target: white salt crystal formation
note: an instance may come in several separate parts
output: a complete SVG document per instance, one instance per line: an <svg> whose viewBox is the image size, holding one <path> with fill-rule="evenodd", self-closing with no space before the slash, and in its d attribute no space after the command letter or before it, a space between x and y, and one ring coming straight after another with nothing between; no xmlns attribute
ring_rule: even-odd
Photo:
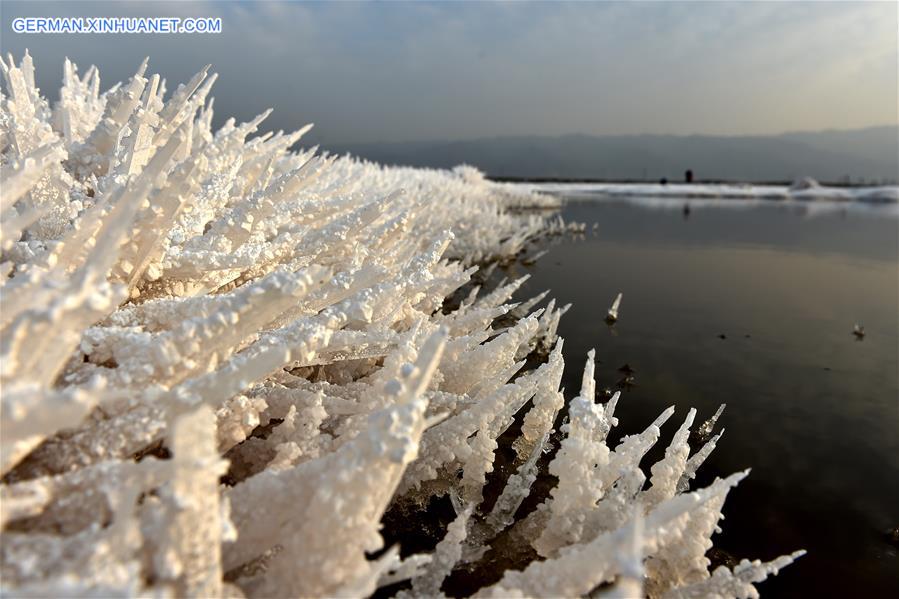
<svg viewBox="0 0 899 599"><path fill-rule="evenodd" d="M620 305L623 295L622 293L618 293L612 304L607 312L606 321L609 324L613 324L618 321L619 313L619 309Z"/></svg>
<svg viewBox="0 0 899 599"><path fill-rule="evenodd" d="M487 596L574 596L599 591L614 594L754 596L753 584L796 557L709 571L706 556L725 496L744 473L688 493L689 482L718 437L692 458L687 442L692 410L647 482L638 462L657 440L670 409L643 433L607 445L618 396L597 404L591 354L580 395L566 406L560 386L564 364L556 332L563 307L531 311L543 296L516 305L509 301L523 279L452 302L480 265L513 259L534 239L565 224L521 209L554 205L547 198L489 182L470 166L448 171L389 168L345 157L289 150L307 130L251 137L264 117L212 131L212 81L205 70L167 96L164 81L141 66L130 80L101 94L97 68L82 76L67 60L59 103L51 108L35 87L32 60L27 54L19 65L3 60L0 129L2 251L0 255L2 428L0 444L0 577L3 595L27 597L135 596L258 597L366 596L385 585L405 582L408 596L439 596L454 569L477 563L500 535L513 533L542 558L478 591ZM451 496L458 514L432 551L401 557L397 546L385 549L381 523L386 511ZM484 497L501 436L519 422L516 468L498 497ZM515 517L549 458L549 471L560 480L536 511ZM552 426L568 411L557 452ZM546 363L524 370L527 356L542 356Z"/></svg>

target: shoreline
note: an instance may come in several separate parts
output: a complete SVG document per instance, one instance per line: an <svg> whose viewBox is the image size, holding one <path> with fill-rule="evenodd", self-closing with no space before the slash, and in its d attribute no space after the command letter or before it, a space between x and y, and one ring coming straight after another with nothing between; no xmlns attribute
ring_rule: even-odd
<svg viewBox="0 0 899 599"><path fill-rule="evenodd" d="M899 204L899 186L855 187L831 187L813 182L803 186L769 185L697 184L628 184L568 183L522 183L514 184L529 191L559 195L580 195L592 197L643 197L659 199L759 200L811 202L827 201L845 203L857 202L871 204Z"/></svg>

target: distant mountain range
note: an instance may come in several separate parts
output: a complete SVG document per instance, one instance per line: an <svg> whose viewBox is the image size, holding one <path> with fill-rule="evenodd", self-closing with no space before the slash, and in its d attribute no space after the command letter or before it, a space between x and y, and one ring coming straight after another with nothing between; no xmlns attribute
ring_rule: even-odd
<svg viewBox="0 0 899 599"><path fill-rule="evenodd" d="M441 141L346 145L326 148L334 152L346 152L382 163L426 167L450 167L463 163L472 164L494 178L620 180L658 180L665 177L672 181L682 180L686 170L691 169L698 180L765 181L790 181L807 175L823 182L892 183L899 181L899 126L883 126L862 129L788 133L771 136L641 135L611 136L568 135L556 137L527 136L486 138L462 141Z"/></svg>

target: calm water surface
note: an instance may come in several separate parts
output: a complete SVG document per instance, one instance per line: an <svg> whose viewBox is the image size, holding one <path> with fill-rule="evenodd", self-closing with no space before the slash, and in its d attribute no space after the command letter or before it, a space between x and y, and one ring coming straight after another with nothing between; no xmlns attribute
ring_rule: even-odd
<svg viewBox="0 0 899 599"><path fill-rule="evenodd" d="M691 405L698 409L697 424L711 415L720 403L728 404L721 421L727 432L700 472L698 484L750 467L751 475L729 495L716 546L738 557L770 559L803 547L809 554L760 587L763 596L899 597L899 556L883 532L899 525L899 223L892 209L840 210L810 215L805 207L769 203L722 207L696 206L686 216L679 201L668 210L627 201L570 201L563 210L564 218L588 223L585 239L559 241L535 266L518 268L533 275L519 295L527 298L549 287L557 301L574 303L560 326L568 366L563 383L571 397L579 389L584 356L596 347L598 387L612 387L623 377L617 368L627 363L635 370L636 386L625 391L619 404L620 435L642 431L667 405L679 410L664 428L659 454ZM619 322L611 329L601 321L616 292L624 294ZM865 327L866 337L858 342L851 333L856 321Z"/></svg>

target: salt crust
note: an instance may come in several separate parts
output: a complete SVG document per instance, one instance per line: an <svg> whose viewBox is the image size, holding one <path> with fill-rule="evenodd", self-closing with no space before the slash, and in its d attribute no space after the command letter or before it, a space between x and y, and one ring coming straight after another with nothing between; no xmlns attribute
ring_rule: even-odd
<svg viewBox="0 0 899 599"><path fill-rule="evenodd" d="M477 592L482 596L721 596L754 597L756 583L802 554L709 571L708 551L727 494L746 472L691 491L689 483L719 436L691 457L688 436L696 412L690 410L647 482L639 461L659 438L670 408L642 433L608 444L618 397L597 403L591 351L579 395L567 404L559 388L564 364L557 326L567 307L533 310L544 296L510 304L521 279L483 293L471 284L480 266L524 258L540 236L580 228L526 209L555 207L550 197L489 181L470 166L447 171L389 167L292 147L308 129L251 137L265 116L213 130L208 68L165 98L165 81L142 64L132 79L101 94L97 68L82 75L66 60L60 100L52 108L35 87L33 62L27 53L20 63L2 62L5 90L0 97L2 360L2 440L0 444L3 595L26 597L196 596L201 597L367 596L383 585L412 580L403 596L436 596L457 564L478 559L495 536L513 526L542 558ZM434 495L450 494L459 514L433 552L400 558L396 546L382 554L381 517L398 499L425 502ZM516 469L490 511L483 508L484 490L501 434L520 419ZM541 505L522 520L515 517L550 449L549 471L559 482ZM568 414L556 447L550 435L563 410ZM527 357L545 356L541 365L524 369ZM466 285L471 289L459 303L448 300Z"/></svg>

